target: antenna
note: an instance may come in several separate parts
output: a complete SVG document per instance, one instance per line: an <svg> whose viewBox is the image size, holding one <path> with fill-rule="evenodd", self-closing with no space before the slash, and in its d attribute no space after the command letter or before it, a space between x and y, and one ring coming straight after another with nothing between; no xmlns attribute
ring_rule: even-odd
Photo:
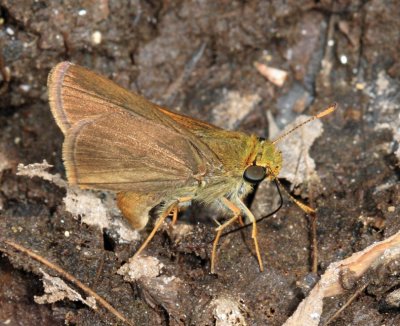
<svg viewBox="0 0 400 326"><path fill-rule="evenodd" d="M335 111L337 107L337 103L334 103L321 112L315 115L303 122L299 124L287 132L280 136L272 142L274 144L278 142L296 130L300 128L306 124L317 119L319 119L325 116L330 114Z"/></svg>

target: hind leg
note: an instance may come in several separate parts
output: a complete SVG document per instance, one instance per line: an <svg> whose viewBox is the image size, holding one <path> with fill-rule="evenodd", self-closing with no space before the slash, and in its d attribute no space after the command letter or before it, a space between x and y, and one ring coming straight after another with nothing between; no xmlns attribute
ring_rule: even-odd
<svg viewBox="0 0 400 326"><path fill-rule="evenodd" d="M192 199L189 197L185 197L179 199L175 201L166 208L161 214L157 220L152 231L138 250L134 255L134 257L137 257L145 248L154 236L165 220L172 212L173 214L173 223L176 221L178 209L179 204L186 201L190 201Z"/></svg>

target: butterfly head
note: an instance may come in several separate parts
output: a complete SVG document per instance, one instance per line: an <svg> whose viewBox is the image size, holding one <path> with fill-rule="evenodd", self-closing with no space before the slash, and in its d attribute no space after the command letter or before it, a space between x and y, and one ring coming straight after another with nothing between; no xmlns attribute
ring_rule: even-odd
<svg viewBox="0 0 400 326"><path fill-rule="evenodd" d="M282 157L281 153L274 144L262 138L259 137L258 152L252 164L247 167L244 172L243 177L248 183L256 184L262 181L266 178L270 180L274 179L279 173L281 169L282 163Z"/></svg>

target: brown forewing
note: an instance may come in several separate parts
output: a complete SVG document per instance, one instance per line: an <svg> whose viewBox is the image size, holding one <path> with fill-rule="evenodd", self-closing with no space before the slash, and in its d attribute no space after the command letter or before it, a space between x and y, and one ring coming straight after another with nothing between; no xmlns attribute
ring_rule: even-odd
<svg viewBox="0 0 400 326"><path fill-rule="evenodd" d="M76 123L84 119L89 119L99 115L118 112L125 110L129 110L136 115L140 116L153 120L157 120L157 106L148 101L142 97L119 86L106 78L95 73L89 70L69 62L62 62L52 69L49 75L48 80L49 100L52 112L61 130L65 133Z"/></svg>
<svg viewBox="0 0 400 326"><path fill-rule="evenodd" d="M192 144L179 134L172 130L155 122L132 116L129 112L118 112L101 115L97 117L80 121L68 130L63 148L63 155L69 181L86 188L105 189L119 191L131 191L143 193L159 191L165 189L191 185L195 183L193 177L198 171L201 160L195 155L197 151Z"/></svg>

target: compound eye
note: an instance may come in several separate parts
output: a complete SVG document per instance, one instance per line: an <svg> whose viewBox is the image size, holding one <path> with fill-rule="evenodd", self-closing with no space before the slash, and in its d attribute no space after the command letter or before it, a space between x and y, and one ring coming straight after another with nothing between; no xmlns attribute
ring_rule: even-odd
<svg viewBox="0 0 400 326"><path fill-rule="evenodd" d="M254 165L247 167L245 171L244 172L243 177L247 182L255 184L260 182L265 179L266 175L267 177L266 169L265 167Z"/></svg>

